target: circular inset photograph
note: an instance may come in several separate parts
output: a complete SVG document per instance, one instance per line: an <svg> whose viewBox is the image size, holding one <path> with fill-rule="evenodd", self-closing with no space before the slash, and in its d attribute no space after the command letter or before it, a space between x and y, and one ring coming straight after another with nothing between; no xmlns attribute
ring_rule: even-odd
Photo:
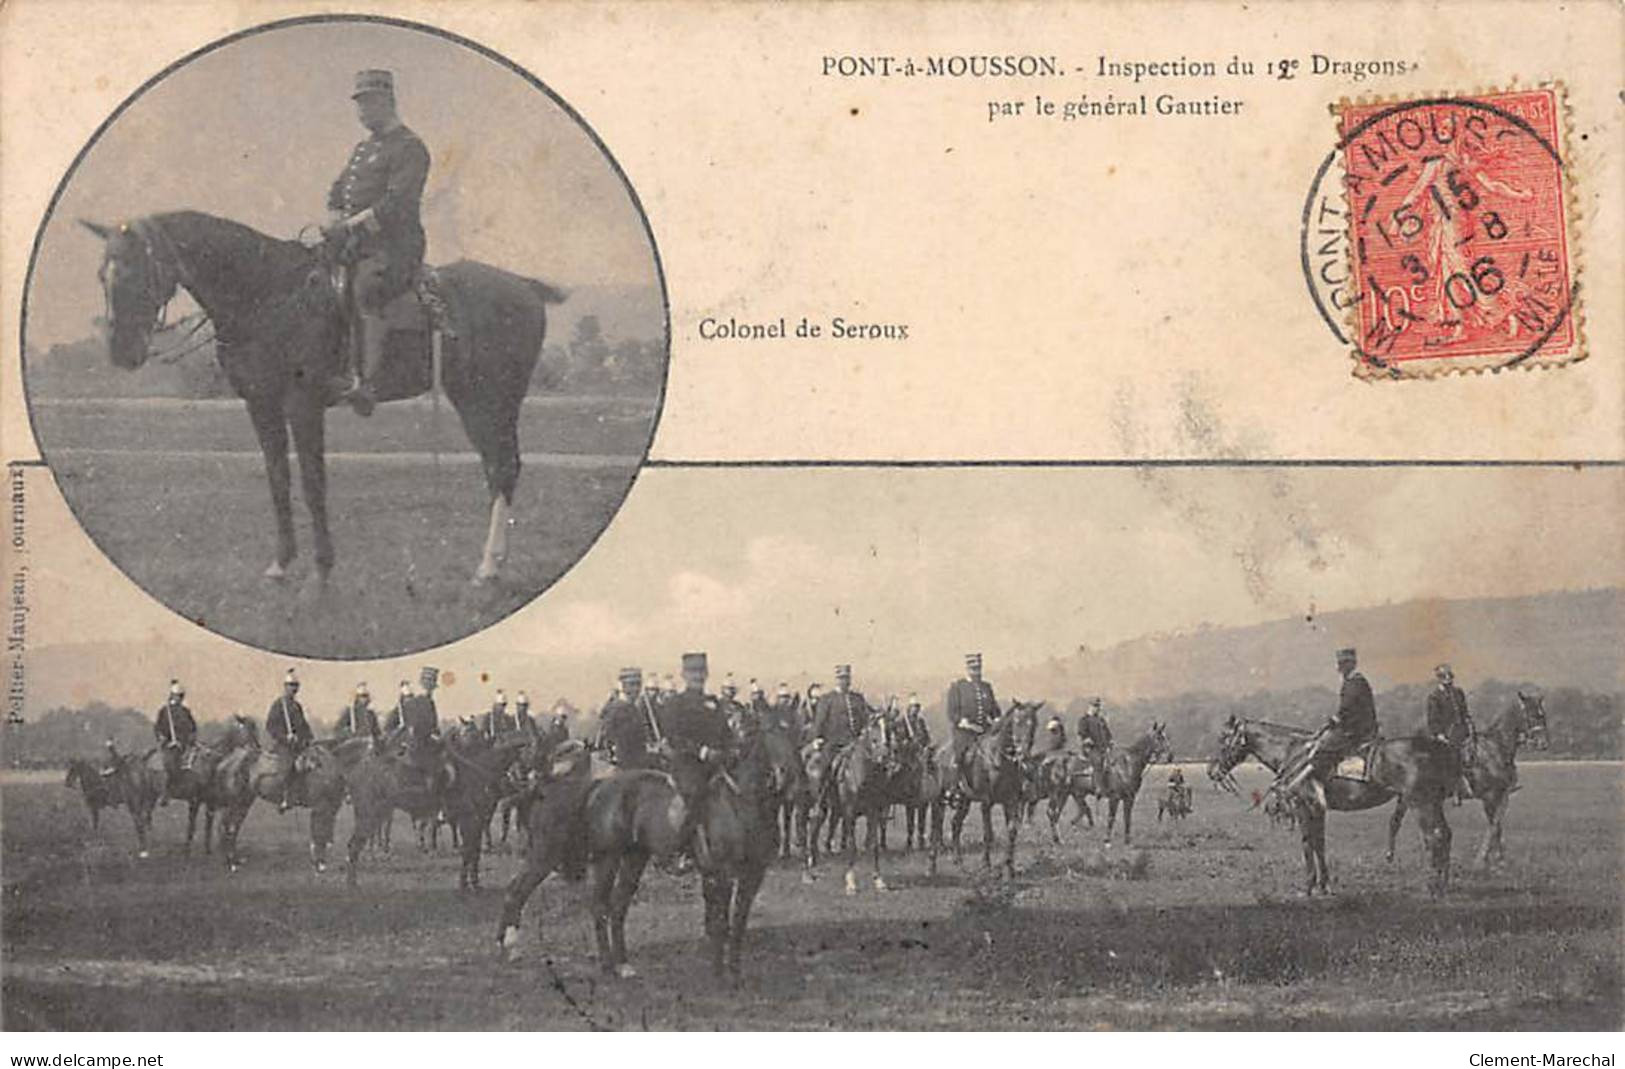
<svg viewBox="0 0 1625 1069"><path fill-rule="evenodd" d="M105 121L62 180L37 236L23 308L24 379L34 435L65 499L90 538L143 590L202 628L259 648L308 657L361 660L409 653L465 637L507 616L549 587L588 550L620 507L646 457L661 407L669 350L669 320L659 257L643 210L624 173L583 118L535 77L485 47L415 23L345 16L273 23L215 43L158 74Z"/></svg>

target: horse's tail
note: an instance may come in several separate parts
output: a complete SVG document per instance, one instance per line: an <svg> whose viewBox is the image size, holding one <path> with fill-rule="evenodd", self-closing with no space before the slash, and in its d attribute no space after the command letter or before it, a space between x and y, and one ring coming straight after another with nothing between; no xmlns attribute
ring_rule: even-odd
<svg viewBox="0 0 1625 1069"><path fill-rule="evenodd" d="M554 304L563 303L568 297L568 291L558 288L536 279L527 279L526 281L537 296L545 304Z"/></svg>

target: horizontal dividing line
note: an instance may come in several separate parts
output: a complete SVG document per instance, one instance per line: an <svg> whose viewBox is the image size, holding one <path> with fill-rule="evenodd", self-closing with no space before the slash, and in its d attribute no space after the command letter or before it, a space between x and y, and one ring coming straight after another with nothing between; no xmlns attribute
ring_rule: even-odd
<svg viewBox="0 0 1625 1069"><path fill-rule="evenodd" d="M29 404L33 408L90 409L102 408L163 411L244 410L244 402L235 398L217 398L195 399L158 397L146 398L72 398L31 398ZM652 411L657 407L657 398L611 395L527 395L522 403L525 407L564 408L620 406ZM432 399L421 397L381 403L384 411L433 408Z"/></svg>
<svg viewBox="0 0 1625 1069"><path fill-rule="evenodd" d="M679 469L822 469L1118 469L1163 468L1221 469L1280 468L1625 468L1625 459L1602 459L1598 458L1539 460L1507 459L1387 459L1315 458L1287 459L1147 458L1143 459L1094 459L1074 460L1052 459L860 459L838 460L795 459L755 460L700 460L648 459L645 467Z"/></svg>
<svg viewBox="0 0 1625 1069"><path fill-rule="evenodd" d="M216 450L173 450L167 451L70 448L52 450L52 456L64 459L134 459L232 461L263 463L263 454L256 452ZM616 467L634 468L640 465L641 457L633 455L546 453L521 454L521 464L572 469L590 469ZM434 463L434 453L421 451L382 452L326 452L329 462L373 464L428 465ZM480 462L478 454L460 451L440 453L440 460L445 463L474 465Z"/></svg>

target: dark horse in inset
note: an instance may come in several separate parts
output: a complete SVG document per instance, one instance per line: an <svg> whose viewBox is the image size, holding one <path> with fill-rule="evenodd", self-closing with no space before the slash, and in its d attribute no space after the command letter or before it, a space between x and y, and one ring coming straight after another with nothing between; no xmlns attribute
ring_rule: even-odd
<svg viewBox="0 0 1625 1069"><path fill-rule="evenodd" d="M1365 781L1333 775L1324 784L1328 809L1355 812L1377 807L1397 797L1417 813L1432 869L1429 890L1435 896L1444 894L1449 882L1451 835L1442 804L1457 780L1458 764L1450 745L1427 737L1381 740L1372 748ZM1207 767L1210 778L1232 793L1239 793L1231 771L1250 755L1274 772L1309 745L1315 734L1309 730L1230 715L1221 729L1217 751ZM1325 810L1320 807L1307 784L1300 785L1291 795L1301 833L1307 880L1305 894L1330 893L1329 872L1325 856Z"/></svg>
<svg viewBox="0 0 1625 1069"><path fill-rule="evenodd" d="M277 550L265 576L283 579L296 554L288 456L289 431L298 455L305 502L312 518L317 580L325 580L335 561L327 514L324 421L332 377L344 368L347 332L342 300L332 283L330 258L297 242L277 240L237 223L195 211L149 215L115 227L84 222L106 244L100 274L106 298L110 357L116 366L132 370L145 363L164 308L180 288L187 290L213 325L216 355L234 390L246 403L264 455L278 531ZM436 270L437 286L456 326L457 341L447 345L440 380L481 460L492 501L488 536L474 582L493 580L506 554L509 515L519 474L518 415L546 334L546 305L564 300L563 293L543 283L471 261L459 261ZM428 393L433 373L400 377L382 387L381 401Z"/></svg>
<svg viewBox="0 0 1625 1069"><path fill-rule="evenodd" d="M600 966L605 972L624 977L636 975L627 963L624 928L626 915L648 861L670 859L692 846L702 877L709 954L714 972L739 974L742 946L751 907L777 849L779 802L797 787L802 764L793 738L775 725L747 733L733 768L726 774L684 764L677 775L695 775L696 783L684 785L703 794L703 818L697 828L673 776L654 770L621 771L591 780L584 763L578 773L545 785L531 816L531 834L526 866L509 885L498 933L500 947L510 960L518 956L519 925L525 903L545 877L557 870L576 880L591 866L594 922Z"/></svg>
<svg viewBox="0 0 1625 1069"><path fill-rule="evenodd" d="M1511 793L1519 788L1515 761L1519 746L1528 741L1535 749L1546 750L1549 744L1543 698L1540 694L1519 690L1516 703L1504 710L1487 728L1477 734L1471 761L1464 771L1474 796L1481 800L1488 825L1477 856L1477 865L1482 868L1504 858L1502 826ZM1391 817L1386 857L1390 861L1394 859L1395 841L1407 810L1405 800L1401 797Z"/></svg>

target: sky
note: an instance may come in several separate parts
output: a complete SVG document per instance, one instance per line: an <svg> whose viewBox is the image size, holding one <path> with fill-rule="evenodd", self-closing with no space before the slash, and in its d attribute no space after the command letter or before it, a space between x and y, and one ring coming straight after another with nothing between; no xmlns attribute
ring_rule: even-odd
<svg viewBox="0 0 1625 1069"><path fill-rule="evenodd" d="M505 66L459 44L407 28L359 23L287 26L245 38L194 59L137 98L90 149L72 176L46 230L30 287L27 345L35 350L92 336L102 300L95 275L102 247L75 219L120 221L159 210L194 209L235 219L276 237L293 238L302 225L323 219L328 188L365 132L349 97L356 69L380 67L395 71L400 116L428 145L433 160L423 203L430 263L471 257L560 285L656 286L653 249L627 188L586 131L551 99Z"/></svg>
<svg viewBox="0 0 1625 1069"><path fill-rule="evenodd" d="M828 681L837 662L853 663L857 688L876 695L909 680L954 679L968 650L985 653L988 675L1153 633L1227 626L1431 597L1496 597L1625 585L1625 477L1616 469L1360 469L648 470L641 475L623 509L587 556L539 600L479 635L412 658L367 664L306 662L302 669L334 708L356 679L395 681L425 662L453 670L468 686L450 693L472 712L496 685L596 706L623 663L674 674L685 649L709 652L715 680ZM267 703L288 660L209 639L116 578L117 573L76 535L30 550L40 559L29 645L104 640L132 645L74 679L39 680L42 692L145 703L173 673L187 676L202 710L217 710L263 692Z"/></svg>

